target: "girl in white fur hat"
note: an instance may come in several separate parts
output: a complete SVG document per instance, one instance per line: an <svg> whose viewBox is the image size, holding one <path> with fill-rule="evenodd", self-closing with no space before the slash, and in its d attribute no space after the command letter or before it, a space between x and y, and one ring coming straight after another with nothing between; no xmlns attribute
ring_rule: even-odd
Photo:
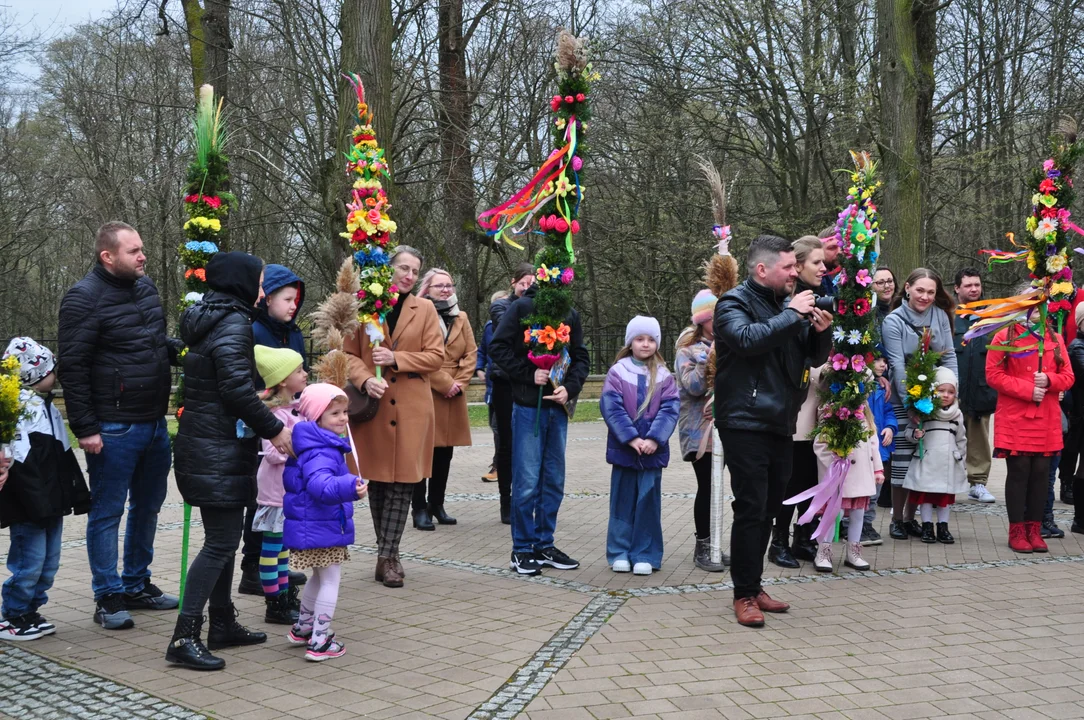
<svg viewBox="0 0 1084 720"><path fill-rule="evenodd" d="M916 453L911 462L903 484L910 492L911 501L920 509L922 524L921 542L953 544L955 540L948 529L949 507L955 500L955 494L967 492L969 488L965 464L967 442L962 414L957 399L957 377L948 367L938 367L935 375L936 391L942 401L934 419L910 424L905 434L910 442L923 441L923 453L921 457ZM936 534L933 523L934 507L937 515Z"/></svg>

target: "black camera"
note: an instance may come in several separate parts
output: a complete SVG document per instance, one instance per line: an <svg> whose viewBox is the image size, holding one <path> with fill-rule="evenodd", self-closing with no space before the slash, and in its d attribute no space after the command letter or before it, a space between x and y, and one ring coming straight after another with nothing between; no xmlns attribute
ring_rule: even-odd
<svg viewBox="0 0 1084 720"><path fill-rule="evenodd" d="M818 296L815 300L815 307L822 311L834 314L837 312L838 306L838 299L833 296Z"/></svg>

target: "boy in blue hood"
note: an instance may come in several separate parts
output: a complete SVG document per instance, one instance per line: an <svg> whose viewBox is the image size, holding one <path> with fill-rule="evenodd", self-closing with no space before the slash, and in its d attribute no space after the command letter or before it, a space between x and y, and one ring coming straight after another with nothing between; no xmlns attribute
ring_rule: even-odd
<svg viewBox="0 0 1084 720"><path fill-rule="evenodd" d="M302 332L295 321L304 299L304 282L292 271L283 265L269 264L264 267L263 288L265 296L257 306L252 328L255 344L276 348L289 348L299 353L303 359L303 367L308 371L308 358ZM259 575L259 561L262 544L262 533L253 531L252 523L256 508L254 504L246 512L241 568L242 575L238 588L240 594L262 595L263 591ZM303 572L289 571L290 586L304 585L307 579ZM262 391L265 387L262 377L256 372L254 379L257 390Z"/></svg>
<svg viewBox="0 0 1084 720"><path fill-rule="evenodd" d="M307 354L303 335L295 320L300 311L304 298L304 283L293 271L282 265L270 264L265 266L263 286L265 297L258 306L253 324L253 333L255 344L276 348L289 348L301 354L304 359L304 368L308 370ZM262 380L259 380L257 389L263 389Z"/></svg>

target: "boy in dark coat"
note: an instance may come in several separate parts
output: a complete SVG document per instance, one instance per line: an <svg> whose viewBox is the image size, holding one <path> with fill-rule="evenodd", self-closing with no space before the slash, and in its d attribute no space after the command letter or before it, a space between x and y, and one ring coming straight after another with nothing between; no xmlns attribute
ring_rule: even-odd
<svg viewBox="0 0 1084 720"><path fill-rule="evenodd" d="M52 403L52 390L56 380L54 354L30 338L18 336L9 343L3 359L14 358L19 364L23 389L20 394L26 413L18 425L11 452L13 461L8 470L8 479L0 488L0 527L10 527L10 547L6 565L13 574L3 583L0 629L0 639L16 641L32 640L55 632L56 628L37 612L47 601L47 595L59 567L64 516L72 512L83 515L89 511L91 497L71 446L61 414Z"/></svg>

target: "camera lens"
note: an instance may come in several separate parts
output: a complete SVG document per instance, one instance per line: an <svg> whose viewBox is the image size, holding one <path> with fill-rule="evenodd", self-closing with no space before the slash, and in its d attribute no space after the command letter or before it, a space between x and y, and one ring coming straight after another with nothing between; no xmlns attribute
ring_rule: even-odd
<svg viewBox="0 0 1084 720"><path fill-rule="evenodd" d="M823 296L815 298L815 307L820 310L832 313L836 313L838 306L838 299L832 296Z"/></svg>

